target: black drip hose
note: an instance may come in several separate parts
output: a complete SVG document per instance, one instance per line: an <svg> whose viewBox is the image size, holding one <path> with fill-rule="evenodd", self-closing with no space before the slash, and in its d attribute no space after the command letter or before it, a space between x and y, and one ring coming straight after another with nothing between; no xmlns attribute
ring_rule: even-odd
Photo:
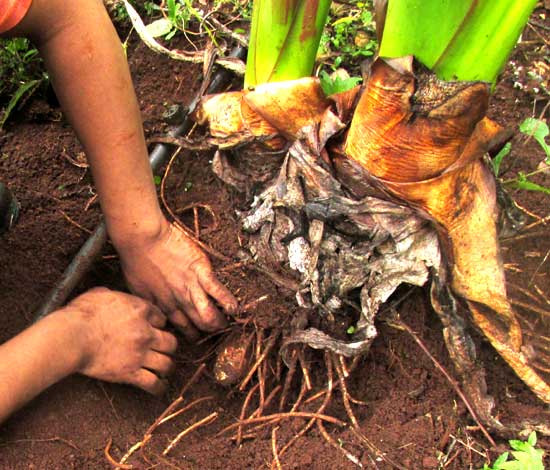
<svg viewBox="0 0 550 470"><path fill-rule="evenodd" d="M34 316L34 321L38 321L64 304L74 289L82 280L100 254L107 240L107 231L105 222L101 221L66 269L58 283L50 292ZM182 123L168 130L168 136L175 138L188 134L193 124L190 116L200 101L201 96L196 96L189 105L184 115ZM173 145L167 144L157 144L149 155L150 165L154 173L164 164L173 153L174 149ZM215 93L221 91L233 74L225 69L219 69L213 74L206 93ZM239 46L232 51L230 57L245 59L246 49Z"/></svg>

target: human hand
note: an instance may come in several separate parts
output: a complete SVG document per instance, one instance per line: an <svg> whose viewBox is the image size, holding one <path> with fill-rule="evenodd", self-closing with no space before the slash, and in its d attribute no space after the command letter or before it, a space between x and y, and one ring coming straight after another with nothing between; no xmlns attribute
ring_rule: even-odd
<svg viewBox="0 0 550 470"><path fill-rule="evenodd" d="M169 355L175 352L178 340L171 334L162 330L166 323L166 318L157 307L144 300L137 297L103 288L95 288L76 298L63 309L69 313L71 318L81 322L79 330L82 337L82 358L78 372L91 377L106 381L132 384L152 394L160 394L165 390L166 384L161 378L169 374L174 369L174 363Z"/></svg>
<svg viewBox="0 0 550 470"><path fill-rule="evenodd" d="M165 225L157 237L151 239L135 240L117 246L128 284L132 292L156 304L167 314L170 321L191 341L198 338L198 329L210 332L224 328L227 322L223 314L217 309L212 300L216 301L227 313L235 312L238 305L236 300L229 290L216 278L207 257L199 247L177 226L164 221Z"/></svg>

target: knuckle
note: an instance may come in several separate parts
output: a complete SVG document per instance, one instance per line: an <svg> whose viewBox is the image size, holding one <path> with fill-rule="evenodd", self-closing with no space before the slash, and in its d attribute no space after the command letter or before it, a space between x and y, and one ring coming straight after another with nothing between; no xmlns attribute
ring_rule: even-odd
<svg viewBox="0 0 550 470"><path fill-rule="evenodd" d="M212 304L206 297L201 296L196 298L194 303L196 308L201 314L201 316L207 318L217 315L214 307Z"/></svg>

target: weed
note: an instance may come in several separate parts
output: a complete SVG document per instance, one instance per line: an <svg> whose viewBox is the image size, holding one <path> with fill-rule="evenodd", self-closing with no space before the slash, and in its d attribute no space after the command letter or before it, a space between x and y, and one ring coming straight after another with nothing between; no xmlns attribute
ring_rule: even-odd
<svg viewBox="0 0 550 470"><path fill-rule="evenodd" d="M355 72L364 58L372 56L377 48L375 37L372 7L370 2L358 1L344 4L333 4L329 19L322 35L319 52L319 59L334 70L345 64L349 71Z"/></svg>
<svg viewBox="0 0 550 470"><path fill-rule="evenodd" d="M527 118L521 123L519 128L521 132L529 136L532 136L539 144L546 154L546 163L550 165L550 146L546 142L546 137L549 135L550 131L545 121L539 119L531 118Z"/></svg>
<svg viewBox="0 0 550 470"><path fill-rule="evenodd" d="M326 96L329 96L333 94L346 91L354 87L363 80L361 77L343 77L337 73L330 75L326 71L321 71L319 76L322 89Z"/></svg>
<svg viewBox="0 0 550 470"><path fill-rule="evenodd" d="M48 82L48 77L45 71L37 50L27 39L21 38L15 38L13 39L0 39L0 75L2 79L0 82L0 103L5 103L2 113L0 115L0 129L16 106L23 102L42 85Z"/></svg>
<svg viewBox="0 0 550 470"><path fill-rule="evenodd" d="M116 23L124 23L129 21L129 16L123 2L119 0L114 0L108 1L108 0L104 2L109 8L110 13L112 20ZM130 2L140 13L144 12L147 17L152 17L160 11L160 7L152 1L138 2L139 1L130 0Z"/></svg>
<svg viewBox="0 0 550 470"><path fill-rule="evenodd" d="M527 441L513 440L509 441L511 452L505 452L499 456L492 466L485 464L482 470L544 470L543 457L544 451L535 447L537 440L536 433L532 432L529 436ZM508 460L511 453L513 460Z"/></svg>
<svg viewBox="0 0 550 470"><path fill-rule="evenodd" d="M169 42L179 31L185 34L195 34L190 27L191 21L199 22L201 31L205 31L215 44L214 27L206 21L206 15L203 9L194 7L192 0L166 0L165 6L162 8L151 2L149 7L151 12L158 11L162 13L163 17L154 21L147 26L148 32L154 37L162 37Z"/></svg>
<svg viewBox="0 0 550 470"><path fill-rule="evenodd" d="M548 166L550 163L550 148L545 140L549 133L548 125L544 121L533 118L526 118L519 126L519 130L527 136L532 137L537 141L547 157L541 163L542 167L529 173L519 172L515 178L501 181L505 187L540 192L550 195L550 188L536 183L531 178L540 173L548 171ZM492 161L494 174L498 177L503 159L511 152L511 144L508 142Z"/></svg>

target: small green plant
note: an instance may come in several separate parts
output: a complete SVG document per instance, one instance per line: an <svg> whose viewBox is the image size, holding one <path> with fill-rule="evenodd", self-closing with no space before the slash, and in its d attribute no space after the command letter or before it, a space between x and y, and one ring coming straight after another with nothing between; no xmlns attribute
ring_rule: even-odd
<svg viewBox="0 0 550 470"><path fill-rule="evenodd" d="M329 96L333 94L346 91L351 89L357 85L362 81L362 77L342 77L338 74L331 76L325 71L321 71L319 76L321 87L326 96Z"/></svg>
<svg viewBox="0 0 550 470"><path fill-rule="evenodd" d="M116 1L110 9L111 16L112 20L116 23L124 23L129 21L129 16L124 4L122 1ZM159 13L160 8L157 4L152 1L146 1L144 2L131 0L130 3L137 9L141 12L144 11L147 17L152 17Z"/></svg>
<svg viewBox="0 0 550 470"><path fill-rule="evenodd" d="M358 67L362 60L373 55L377 47L371 2L358 2L332 5L330 16L321 38L319 52L319 59L335 70L344 64L351 71Z"/></svg>
<svg viewBox="0 0 550 470"><path fill-rule="evenodd" d="M549 134L549 128L545 121L533 118L527 118L519 125L519 129L524 135L535 138L545 153L546 157L543 163L543 167L528 173L519 172L517 176L507 180L503 180L502 184L506 187L531 191L541 192L546 194L550 194L550 188L534 182L532 177L544 171L549 171L546 165L550 165L550 148L545 139ZM511 152L511 144L507 143L495 157L492 161L493 169L495 176L499 176L503 160Z"/></svg>
<svg viewBox="0 0 550 470"><path fill-rule="evenodd" d="M543 458L544 454L543 450L535 448L537 441L536 433L532 432L526 441L516 440L510 440L509 443L511 448L511 452L505 452L496 459L492 466L485 464L482 470L544 470ZM508 460L511 454L513 460Z"/></svg>
<svg viewBox="0 0 550 470"><path fill-rule="evenodd" d="M194 34L190 28L190 22L197 21L215 44L214 27L208 23L205 12L200 8L195 7L192 0L166 0L165 7L162 8L151 2L148 2L148 11L152 12L157 11L162 13L163 17L154 21L147 26L148 32L154 37L162 37L169 42L179 31L185 34Z"/></svg>
<svg viewBox="0 0 550 470"><path fill-rule="evenodd" d="M546 138L550 133L549 128L545 121L539 119L533 118L527 118L521 123L519 128L521 132L525 134L534 138L545 152L546 156L546 163L550 165L550 146L546 143Z"/></svg>
<svg viewBox="0 0 550 470"><path fill-rule="evenodd" d="M42 85L48 82L48 77L44 69L36 48L34 48L28 40L23 38L16 38L12 39L0 39L0 76L2 79L0 82L0 127L1 129L11 113L16 107L27 99Z"/></svg>

